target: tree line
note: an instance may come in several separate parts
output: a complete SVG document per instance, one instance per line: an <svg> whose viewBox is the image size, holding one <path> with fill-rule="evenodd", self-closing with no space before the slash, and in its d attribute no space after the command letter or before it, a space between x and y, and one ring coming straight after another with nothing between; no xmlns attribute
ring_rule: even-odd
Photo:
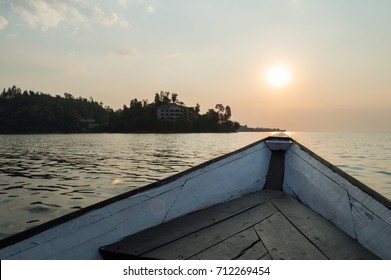
<svg viewBox="0 0 391 280"><path fill-rule="evenodd" d="M4 134L27 133L76 133L91 132L136 133L151 132L163 133L168 132L235 132L241 125L237 122L231 121L231 107L218 104L212 109L207 110L205 114L200 114L200 105L189 107L179 100L178 94L162 91L154 95L154 101L131 99L129 106L125 105L121 109L115 110L96 101L91 96L89 99L81 97L75 98L71 93L64 93L63 97L59 95L53 96L44 92L24 91L14 86L3 90L0 96L0 133ZM181 113L172 119L159 118L158 113L163 108L171 107L180 109Z"/></svg>

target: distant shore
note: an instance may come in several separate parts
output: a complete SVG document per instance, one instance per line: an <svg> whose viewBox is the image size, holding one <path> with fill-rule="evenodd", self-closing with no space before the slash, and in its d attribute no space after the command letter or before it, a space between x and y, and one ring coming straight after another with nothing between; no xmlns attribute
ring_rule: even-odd
<svg viewBox="0 0 391 280"><path fill-rule="evenodd" d="M267 128L259 127L253 128L249 127L246 125L242 126L241 125L237 131L240 132L283 132L287 131L285 129L273 128Z"/></svg>
<svg viewBox="0 0 391 280"><path fill-rule="evenodd" d="M210 108L204 113L200 113L200 105L188 106L178 99L178 94L162 91L154 95L152 103L145 99L140 101L135 98L130 101L129 106L125 105L119 109L115 110L96 101L92 97L88 99L81 97L75 98L71 93L64 93L64 97L59 95L53 96L46 93L23 90L14 85L0 93L0 134L10 134L83 133L203 133L207 132L216 133L236 132L240 126L238 122L231 120L232 112L230 106L221 104L216 104L215 108Z"/></svg>

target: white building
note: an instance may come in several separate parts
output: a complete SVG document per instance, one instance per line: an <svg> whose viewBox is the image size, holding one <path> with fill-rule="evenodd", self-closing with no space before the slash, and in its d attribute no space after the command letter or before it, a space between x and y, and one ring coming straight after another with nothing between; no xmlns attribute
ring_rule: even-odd
<svg viewBox="0 0 391 280"><path fill-rule="evenodd" d="M160 106L157 111L157 115L158 119L163 120L173 121L181 119L183 119L186 113L187 109L186 107L177 105L175 104L167 104L169 105L164 105Z"/></svg>

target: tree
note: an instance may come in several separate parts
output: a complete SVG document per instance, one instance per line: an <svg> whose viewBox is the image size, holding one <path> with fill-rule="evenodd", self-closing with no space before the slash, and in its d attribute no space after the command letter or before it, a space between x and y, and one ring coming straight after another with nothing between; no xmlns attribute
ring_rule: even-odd
<svg viewBox="0 0 391 280"><path fill-rule="evenodd" d="M140 107L141 102L140 104L139 101L138 102L137 98L136 98L130 101L130 108L136 108Z"/></svg>
<svg viewBox="0 0 391 280"><path fill-rule="evenodd" d="M224 121L226 121L230 119L231 117L231 108L228 106L225 107L224 117Z"/></svg>
<svg viewBox="0 0 391 280"><path fill-rule="evenodd" d="M160 97L158 93L155 93L154 102L157 106L160 106L161 104Z"/></svg>
<svg viewBox="0 0 391 280"><path fill-rule="evenodd" d="M170 102L170 92L165 92L161 91L160 94L160 101L165 105L169 104Z"/></svg>
<svg viewBox="0 0 391 280"><path fill-rule="evenodd" d="M178 101L178 94L176 93L172 93L171 96L172 103L176 104Z"/></svg>
<svg viewBox="0 0 391 280"><path fill-rule="evenodd" d="M217 113L219 117L219 121L223 121L224 119L225 107L221 104L216 104L215 108Z"/></svg>
<svg viewBox="0 0 391 280"><path fill-rule="evenodd" d="M103 108L103 103L95 101L92 97L88 99L82 97L74 98L72 94L66 93L62 96L58 95L54 96L40 92L28 91L23 91L15 86L0 91L0 133L46 133L50 132L69 133L92 132L211 132L231 132L237 130L238 124L229 120L231 116L231 110L229 106L225 107L218 103L214 109L210 109L204 114L200 115L200 106L197 102L196 107L186 107L178 98L178 94L163 91L155 94L155 103L149 104L147 99L140 101L135 98L130 101L129 108L125 105L116 111L107 106ZM183 109L186 113L182 114L183 118L167 121L158 119L157 110L163 104L183 104Z"/></svg>
<svg viewBox="0 0 391 280"><path fill-rule="evenodd" d="M200 111L200 105L197 103L195 107L195 111L196 115L199 115Z"/></svg>
<svg viewBox="0 0 391 280"><path fill-rule="evenodd" d="M221 104L216 104L215 109L216 109L218 113L223 113L225 109L223 105Z"/></svg>
<svg viewBox="0 0 391 280"><path fill-rule="evenodd" d="M66 99L74 99L73 95L69 93L64 93L65 100Z"/></svg>

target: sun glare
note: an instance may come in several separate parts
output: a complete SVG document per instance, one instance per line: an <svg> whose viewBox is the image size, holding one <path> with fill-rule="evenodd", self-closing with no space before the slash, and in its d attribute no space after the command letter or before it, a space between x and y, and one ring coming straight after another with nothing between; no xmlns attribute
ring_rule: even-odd
<svg viewBox="0 0 391 280"><path fill-rule="evenodd" d="M291 79L291 73L289 69L285 66L279 65L278 66L274 66L268 69L266 73L266 79L270 85L274 86L275 87L281 87L286 85Z"/></svg>

